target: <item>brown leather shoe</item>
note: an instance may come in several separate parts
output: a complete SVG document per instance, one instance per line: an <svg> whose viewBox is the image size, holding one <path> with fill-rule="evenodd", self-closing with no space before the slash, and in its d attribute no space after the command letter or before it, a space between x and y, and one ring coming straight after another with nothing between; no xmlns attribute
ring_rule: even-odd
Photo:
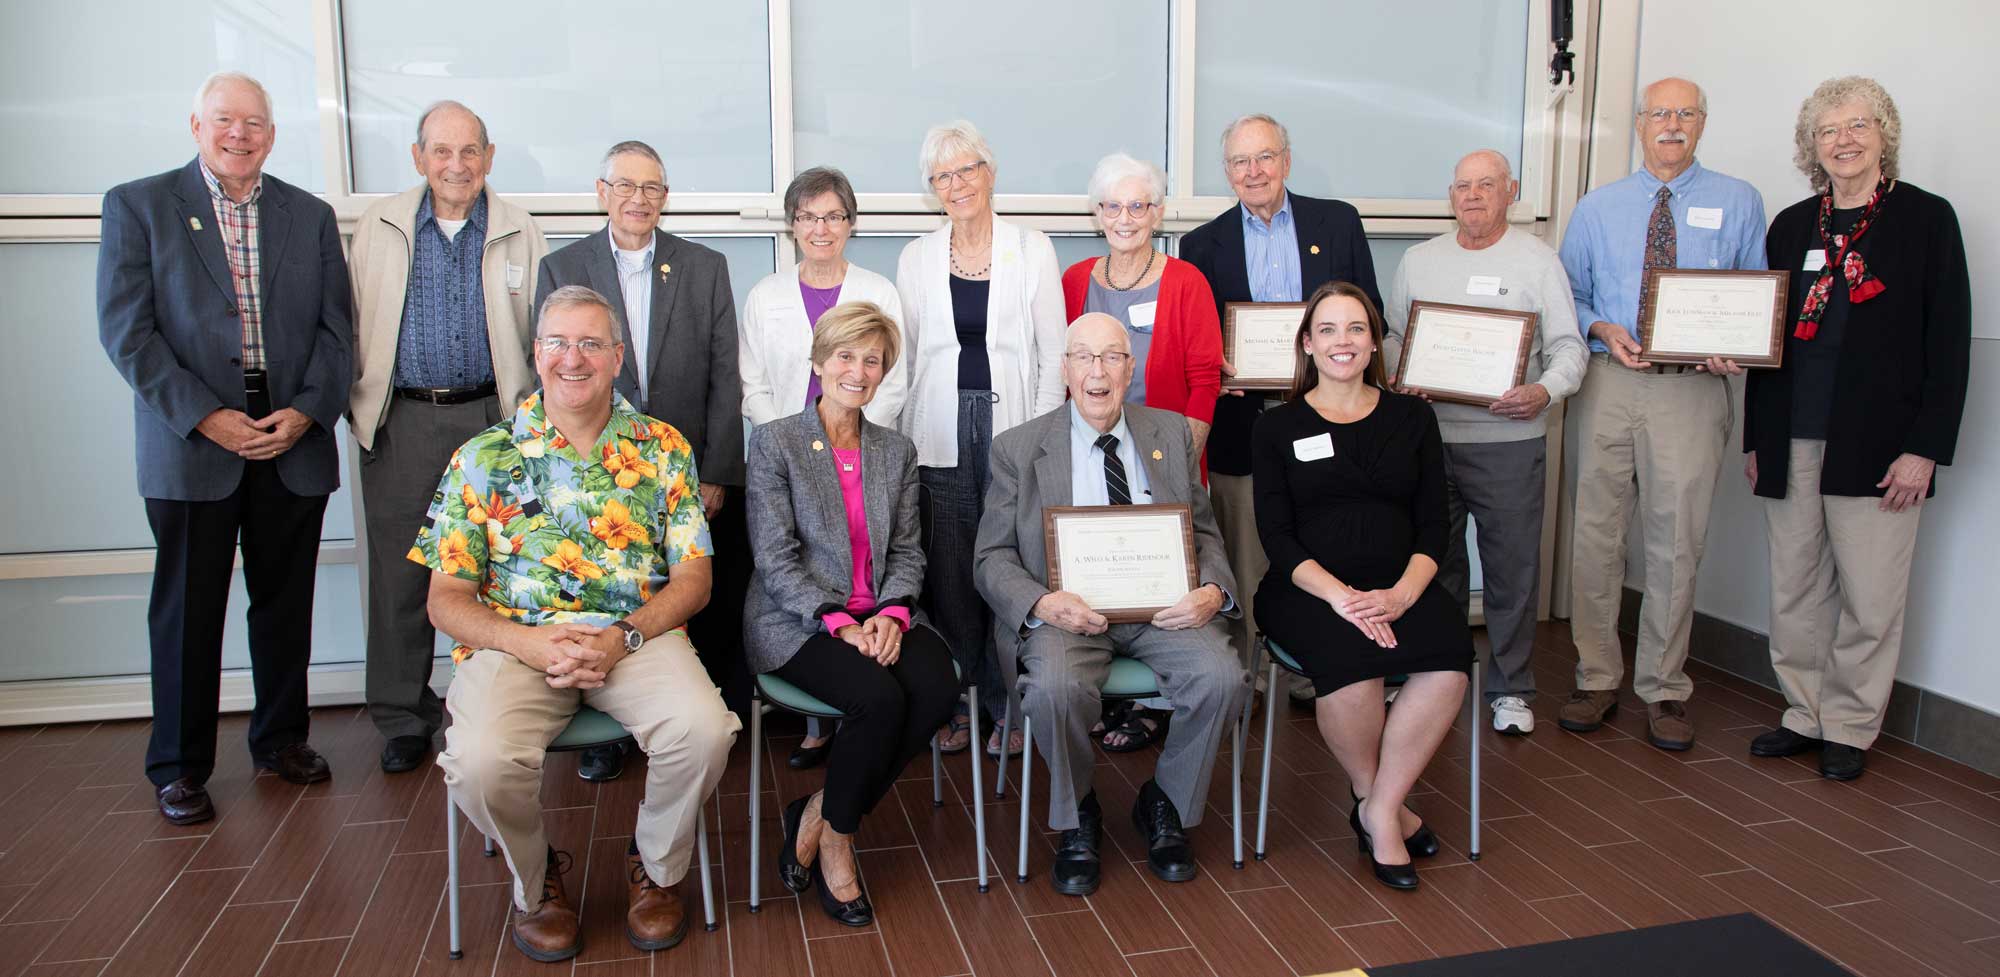
<svg viewBox="0 0 2000 977"><path fill-rule="evenodd" d="M1617 707L1617 693L1613 690L1587 690L1577 689L1572 692L1568 700L1559 708L1558 723L1564 729L1576 732L1589 732L1599 728L1607 717L1615 714Z"/></svg>
<svg viewBox="0 0 2000 977"><path fill-rule="evenodd" d="M540 962L553 962L575 957L581 950L580 923L578 913L567 900L560 878L572 865L571 857L550 847L548 853L541 903L533 912L516 915L512 929L513 943L525 956Z"/></svg>
<svg viewBox="0 0 2000 977"><path fill-rule="evenodd" d="M308 744L300 742L287 745L267 754L254 755L253 760L258 768L270 770L286 781L303 785L330 779L330 769L323 757Z"/></svg>
<svg viewBox="0 0 2000 977"><path fill-rule="evenodd" d="M1684 703L1677 700L1665 700L1648 704L1648 721L1650 742L1656 747L1667 750L1680 751L1690 749L1693 743L1695 732Z"/></svg>
<svg viewBox="0 0 2000 977"><path fill-rule="evenodd" d="M168 822L178 825L194 824L212 819L215 813L212 803L204 787L184 777L156 789L159 812Z"/></svg>
<svg viewBox="0 0 2000 977"><path fill-rule="evenodd" d="M628 846L628 868L629 874L627 928L628 939L638 950L649 951L668 949L680 943L687 933L688 923L685 907L675 891L656 885L647 873L643 860L634 847Z"/></svg>

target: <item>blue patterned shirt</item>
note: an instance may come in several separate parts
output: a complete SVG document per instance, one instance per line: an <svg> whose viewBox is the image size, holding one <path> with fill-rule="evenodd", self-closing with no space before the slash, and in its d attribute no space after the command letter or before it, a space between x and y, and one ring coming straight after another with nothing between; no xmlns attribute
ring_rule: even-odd
<svg viewBox="0 0 2000 977"><path fill-rule="evenodd" d="M394 381L397 387L440 388L470 387L495 380L488 338L482 269L489 209L484 192L474 202L467 221L454 238L447 238L437 221L430 192L426 190L416 214L412 258L399 339Z"/></svg>
<svg viewBox="0 0 2000 977"><path fill-rule="evenodd" d="M1246 270L1253 300L1259 302L1294 302L1302 300L1302 276L1295 224L1289 193L1285 194L1284 202L1268 223L1259 219L1246 207L1241 207L1245 244Z"/></svg>

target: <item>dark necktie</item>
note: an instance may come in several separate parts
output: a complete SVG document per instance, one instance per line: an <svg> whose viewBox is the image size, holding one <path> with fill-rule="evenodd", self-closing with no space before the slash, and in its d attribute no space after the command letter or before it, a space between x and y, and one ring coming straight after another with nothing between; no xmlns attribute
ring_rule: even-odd
<svg viewBox="0 0 2000 977"><path fill-rule="evenodd" d="M1675 268L1677 264L1676 233L1675 223L1669 204L1671 190L1663 184L1656 197L1656 203L1649 220L1645 245L1645 269Z"/></svg>
<svg viewBox="0 0 2000 977"><path fill-rule="evenodd" d="M1105 480L1109 502L1113 505L1131 505L1131 497L1125 469L1117 453L1119 442L1118 437L1107 433L1097 439L1094 445L1102 451L1104 458Z"/></svg>

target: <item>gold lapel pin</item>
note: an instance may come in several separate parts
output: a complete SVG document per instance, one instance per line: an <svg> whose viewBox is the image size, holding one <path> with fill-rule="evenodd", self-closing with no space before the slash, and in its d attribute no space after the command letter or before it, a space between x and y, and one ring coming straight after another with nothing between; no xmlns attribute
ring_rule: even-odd
<svg viewBox="0 0 2000 977"><path fill-rule="evenodd" d="M1309 252L1314 255L1318 255L1320 253L1320 249L1318 245L1310 245Z"/></svg>
<svg viewBox="0 0 2000 977"><path fill-rule="evenodd" d="M821 440L815 439L811 445L813 450L817 452L824 450L824 444Z"/></svg>
<svg viewBox="0 0 2000 977"><path fill-rule="evenodd" d="M1163 454L1159 449L1154 449L1151 454L1153 460L1158 461L1163 460Z"/></svg>
<svg viewBox="0 0 2000 977"><path fill-rule="evenodd" d="M663 263L658 266L662 281L664 281L671 272L671 266L667 263Z"/></svg>
<svg viewBox="0 0 2000 977"><path fill-rule="evenodd" d="M202 230L202 224L198 217L189 217L189 223L192 231L198 232Z"/></svg>

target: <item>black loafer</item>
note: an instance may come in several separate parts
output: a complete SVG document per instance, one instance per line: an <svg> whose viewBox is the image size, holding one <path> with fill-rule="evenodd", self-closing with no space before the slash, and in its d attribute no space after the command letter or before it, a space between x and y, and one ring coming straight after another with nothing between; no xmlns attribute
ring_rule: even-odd
<svg viewBox="0 0 2000 977"><path fill-rule="evenodd" d="M1805 736L1786 727L1780 726L1755 737L1749 747L1749 754L1759 757L1787 757L1822 748L1823 740Z"/></svg>
<svg viewBox="0 0 2000 977"><path fill-rule="evenodd" d="M811 798L807 796L799 798L787 805L782 814L783 840L778 859L778 871L781 882L787 889L795 893L803 893L813 884L813 871L800 864L797 857L797 841L803 813Z"/></svg>
<svg viewBox="0 0 2000 977"><path fill-rule="evenodd" d="M1086 896L1096 891L1101 881L1101 865L1099 850L1102 829L1101 810L1093 791L1078 805L1078 827L1063 831L1051 873L1052 888L1061 895Z"/></svg>
<svg viewBox="0 0 2000 977"><path fill-rule="evenodd" d="M815 768L824 762L830 750L831 737L819 745L812 747L798 746L788 755L787 766L795 770L805 770Z"/></svg>
<svg viewBox="0 0 2000 977"><path fill-rule="evenodd" d="M156 793L159 811L164 819L176 825L194 824L212 819L215 813L211 800L203 785L194 783L190 778L180 778L156 789Z"/></svg>
<svg viewBox="0 0 2000 977"><path fill-rule="evenodd" d="M616 780L622 772L627 748L624 742L591 748L582 751L578 772L580 778L591 783L602 783Z"/></svg>
<svg viewBox="0 0 2000 977"><path fill-rule="evenodd" d="M270 753L252 756L256 767L273 771L281 778L291 783L304 785L330 779L330 769L324 758L308 744L301 742L290 744Z"/></svg>
<svg viewBox="0 0 2000 977"><path fill-rule="evenodd" d="M1183 882L1194 878L1197 870L1180 817L1175 806L1153 779L1141 787L1132 815L1135 828L1148 839L1148 866L1155 876L1167 882Z"/></svg>
<svg viewBox="0 0 2000 977"><path fill-rule="evenodd" d="M866 927L874 922L872 906L864 887L860 887L860 893L855 900L842 901L834 896L817 861L810 869L811 880L817 889L820 903L827 915L835 921L849 927Z"/></svg>
<svg viewBox="0 0 2000 977"><path fill-rule="evenodd" d="M408 735L390 738L382 750L380 761L384 773L399 773L413 770L422 765L429 751L431 740L425 736Z"/></svg>
<svg viewBox="0 0 2000 977"><path fill-rule="evenodd" d="M1864 771L1867 751L1840 743L1826 742L1821 752L1819 766L1821 775L1829 780L1848 781L1858 778Z"/></svg>

